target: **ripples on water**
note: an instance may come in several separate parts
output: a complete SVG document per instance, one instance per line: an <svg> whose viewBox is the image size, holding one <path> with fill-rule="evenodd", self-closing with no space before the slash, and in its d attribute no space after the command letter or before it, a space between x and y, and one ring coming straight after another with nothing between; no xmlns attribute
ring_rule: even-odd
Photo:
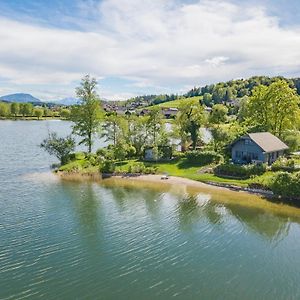
<svg viewBox="0 0 300 300"><path fill-rule="evenodd" d="M170 298L191 299L299 299L299 276L300 259L299 224L288 217L282 217L254 208L243 208L232 203L225 205L215 202L213 196L203 193L190 195L144 188L122 187L105 187L98 184L85 184L61 182L47 172L52 160L37 147L33 148L37 141L43 137L44 131L35 123L28 126L34 134L29 141L11 140L12 133L15 137L16 126L20 135L26 136L23 127L13 123L3 131L0 123L0 138L6 139L5 148L0 144L1 153L8 152L0 157L0 299L166 299ZM65 130L60 123L56 123L56 130Z"/></svg>

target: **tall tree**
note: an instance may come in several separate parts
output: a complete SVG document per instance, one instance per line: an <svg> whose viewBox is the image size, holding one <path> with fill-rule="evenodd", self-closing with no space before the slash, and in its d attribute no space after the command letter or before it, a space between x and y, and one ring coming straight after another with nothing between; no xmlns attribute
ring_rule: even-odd
<svg viewBox="0 0 300 300"><path fill-rule="evenodd" d="M259 86L254 89L253 94L249 99L247 106L247 114L252 123L255 124L263 130L269 131L277 136L281 137L284 131L294 128L298 116L300 112L299 108L300 100L299 96L296 94L296 90L291 88L285 80L277 80L268 87L264 86Z"/></svg>
<svg viewBox="0 0 300 300"><path fill-rule="evenodd" d="M127 143L133 146L136 150L136 154L141 157L143 148L145 145L145 141L147 141L147 117L130 115L131 116L126 119L128 123L127 127L128 129L127 139Z"/></svg>
<svg viewBox="0 0 300 300"><path fill-rule="evenodd" d="M225 122L227 118L228 110L228 109L225 105L221 104L215 104L212 108L211 114L210 114L209 118L209 122L213 124L220 124Z"/></svg>
<svg viewBox="0 0 300 300"><path fill-rule="evenodd" d="M38 119L39 120L43 115L43 109L37 108L35 109L34 110L34 117L35 115Z"/></svg>
<svg viewBox="0 0 300 300"><path fill-rule="evenodd" d="M199 130L201 126L204 122L204 111L202 105L196 104L192 101L184 101L179 107L179 112L176 118L176 124L178 127L180 134L186 139L188 136L192 142L192 148L195 149L199 140L200 134Z"/></svg>
<svg viewBox="0 0 300 300"><path fill-rule="evenodd" d="M98 95L96 91L97 82L95 78L91 78L88 74L82 79L80 87L76 88L76 95L80 100L80 104L72 107L71 116L70 118L73 123L73 133L83 138L79 144L85 144L88 148L88 152L91 153L94 135L99 131L100 126L102 119L102 111L100 105L100 100Z"/></svg>
<svg viewBox="0 0 300 300"><path fill-rule="evenodd" d="M104 118L104 122L102 128L102 136L106 138L106 141L109 141L113 143L113 146L116 146L119 141L125 139L126 133L126 123L125 119L121 116L118 116L117 113L112 113Z"/></svg>
<svg viewBox="0 0 300 300"><path fill-rule="evenodd" d="M20 106L19 103L13 102L11 105L10 109L11 111L11 115L13 115L16 119L16 117L18 114L20 110Z"/></svg>
<svg viewBox="0 0 300 300"><path fill-rule="evenodd" d="M9 105L6 103L0 102L0 116L2 117L6 117L8 116L10 112Z"/></svg>
<svg viewBox="0 0 300 300"><path fill-rule="evenodd" d="M30 103L22 103L20 106L20 113L24 116L22 117L27 116L31 116L33 111L33 105Z"/></svg>
<svg viewBox="0 0 300 300"><path fill-rule="evenodd" d="M164 130L164 127L162 118L163 118L160 107L156 106L150 112L147 121L147 127L149 144L156 145L160 137Z"/></svg>

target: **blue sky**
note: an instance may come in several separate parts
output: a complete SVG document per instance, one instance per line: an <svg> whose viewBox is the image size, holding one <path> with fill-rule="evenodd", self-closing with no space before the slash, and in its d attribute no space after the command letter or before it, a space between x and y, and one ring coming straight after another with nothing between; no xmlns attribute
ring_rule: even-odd
<svg viewBox="0 0 300 300"><path fill-rule="evenodd" d="M173 0L93 0L81 1L72 0L58 1L0 0L0 95L17 92L27 92L44 100L54 100L74 95L74 90L83 76L88 73L96 77L99 82L99 93L101 97L109 99L125 99L136 95L155 93L183 93L192 87L219 81L256 75L282 75L290 77L300 76L300 6L298 0L250 0L246 1L230 0L189 0L185 1Z"/></svg>

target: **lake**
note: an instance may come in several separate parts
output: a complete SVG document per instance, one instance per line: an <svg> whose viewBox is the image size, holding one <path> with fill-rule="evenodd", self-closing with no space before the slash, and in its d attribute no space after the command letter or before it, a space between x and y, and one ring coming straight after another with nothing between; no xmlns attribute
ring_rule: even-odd
<svg viewBox="0 0 300 300"><path fill-rule="evenodd" d="M77 183L61 181L51 174L49 166L56 161L41 150L38 146L49 130L54 130L63 135L70 133L70 123L61 121L0 121L0 299L213 299L300 299L300 214L297 208L291 215L251 206L238 205L239 194L234 192L223 195L229 201L219 201L217 195L199 191L191 193L174 191L172 187L155 188L146 184L133 186L124 184ZM255 201L249 194L249 201Z"/></svg>

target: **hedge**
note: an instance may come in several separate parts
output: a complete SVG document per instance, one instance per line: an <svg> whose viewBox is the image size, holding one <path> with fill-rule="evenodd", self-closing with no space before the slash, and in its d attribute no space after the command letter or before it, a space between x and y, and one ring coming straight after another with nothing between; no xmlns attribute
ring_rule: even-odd
<svg viewBox="0 0 300 300"><path fill-rule="evenodd" d="M270 185L270 189L272 190L275 195L281 196L287 198L300 199L300 172L295 173L293 174L286 172L279 172L275 177Z"/></svg>
<svg viewBox="0 0 300 300"><path fill-rule="evenodd" d="M222 164L218 166L214 169L214 174L217 175L224 176L228 176L242 178L249 178L250 176L257 175L261 175L266 172L266 165L264 164L238 165L233 164L225 163L227 164Z"/></svg>
<svg viewBox="0 0 300 300"><path fill-rule="evenodd" d="M291 172L296 170L295 161L294 159L279 158L273 163L271 167L272 171L284 171Z"/></svg>

